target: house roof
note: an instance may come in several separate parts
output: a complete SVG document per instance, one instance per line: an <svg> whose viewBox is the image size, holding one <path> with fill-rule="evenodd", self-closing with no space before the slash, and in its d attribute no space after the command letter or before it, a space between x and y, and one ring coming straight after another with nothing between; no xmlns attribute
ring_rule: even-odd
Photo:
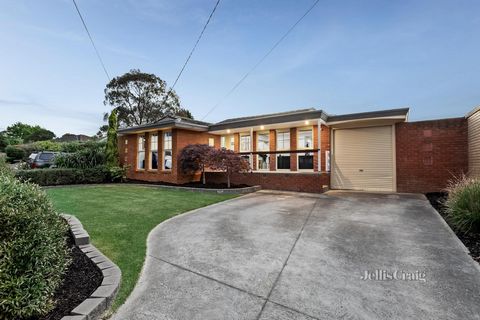
<svg viewBox="0 0 480 320"><path fill-rule="evenodd" d="M234 118L229 119L210 125L208 129L212 131L228 129L254 126L288 122L299 121L314 119L321 119L326 120L327 115L324 111L311 108L306 109L302 109L285 112L266 114L253 116Z"/></svg>
<svg viewBox="0 0 480 320"><path fill-rule="evenodd" d="M132 133L144 130L153 129L158 129L170 127L189 129L199 131L207 131L210 124L206 122L200 121L178 116L166 116L154 123L120 129L118 131L119 134Z"/></svg>
<svg viewBox="0 0 480 320"><path fill-rule="evenodd" d="M328 115L327 122L334 122L343 121L356 120L376 118L393 117L399 116L400 117L407 117L410 108L399 108L397 109L382 110L374 111L348 114L338 115Z"/></svg>
<svg viewBox="0 0 480 320"><path fill-rule="evenodd" d="M476 107L468 113L467 113L465 117L468 118L476 113L480 111L480 106L478 106Z"/></svg>

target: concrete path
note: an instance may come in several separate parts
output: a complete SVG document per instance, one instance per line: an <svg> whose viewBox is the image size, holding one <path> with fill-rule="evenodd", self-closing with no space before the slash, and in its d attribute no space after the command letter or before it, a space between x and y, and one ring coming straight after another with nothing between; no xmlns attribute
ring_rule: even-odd
<svg viewBox="0 0 480 320"><path fill-rule="evenodd" d="M184 320L245 319L280 320L338 319L480 319L480 269L467 254L463 246L435 211L422 196L402 195L380 195L356 193L333 193L329 195L308 196L300 194L260 192L204 208L167 221L156 227L149 236L146 264L138 284L129 299L119 310L113 319L179 319ZM397 280L377 280L383 276L392 275L397 270ZM366 271L370 280L362 280Z"/></svg>

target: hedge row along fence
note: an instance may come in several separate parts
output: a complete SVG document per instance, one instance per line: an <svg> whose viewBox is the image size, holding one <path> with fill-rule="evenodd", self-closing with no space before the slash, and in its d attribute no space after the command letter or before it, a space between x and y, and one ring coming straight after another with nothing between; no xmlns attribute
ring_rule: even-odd
<svg viewBox="0 0 480 320"><path fill-rule="evenodd" d="M72 184L93 184L98 183L111 182L113 179L111 172L108 168L104 166L84 169L60 168L49 169L29 170L19 170L15 172L15 176L22 181L27 181L43 186L67 185Z"/></svg>

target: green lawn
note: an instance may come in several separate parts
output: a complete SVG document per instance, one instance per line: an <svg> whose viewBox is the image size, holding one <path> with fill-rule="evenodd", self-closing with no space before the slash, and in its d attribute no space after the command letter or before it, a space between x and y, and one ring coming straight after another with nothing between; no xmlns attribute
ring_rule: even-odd
<svg viewBox="0 0 480 320"><path fill-rule="evenodd" d="M124 185L107 185L103 186L68 187L46 189L57 211L74 215L78 217L90 235L93 244L120 267L122 274L122 281L120 290L113 306L114 310L120 306L128 296L135 285L144 261L146 250L146 239L148 234L156 225L169 218L184 212L235 197L231 195L222 195L211 193L200 193L170 190L156 188Z"/></svg>

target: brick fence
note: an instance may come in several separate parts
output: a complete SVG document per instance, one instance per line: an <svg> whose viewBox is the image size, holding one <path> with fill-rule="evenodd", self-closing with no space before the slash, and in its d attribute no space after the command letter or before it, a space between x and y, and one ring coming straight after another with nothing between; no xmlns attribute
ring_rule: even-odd
<svg viewBox="0 0 480 320"><path fill-rule="evenodd" d="M251 185L249 186L259 185L264 189L282 190L291 191L318 193L326 191L330 183L330 175L327 173L270 173L253 172L249 173L235 174L231 176L231 183L241 185L239 184ZM224 173L214 172L207 172L206 175L207 182L212 183L226 183L226 177Z"/></svg>
<svg viewBox="0 0 480 320"><path fill-rule="evenodd" d="M420 192L422 193L442 191L451 178L467 172L468 168L467 123L465 118L441 119L440 120L400 123L396 124L396 152L397 192Z"/></svg>

